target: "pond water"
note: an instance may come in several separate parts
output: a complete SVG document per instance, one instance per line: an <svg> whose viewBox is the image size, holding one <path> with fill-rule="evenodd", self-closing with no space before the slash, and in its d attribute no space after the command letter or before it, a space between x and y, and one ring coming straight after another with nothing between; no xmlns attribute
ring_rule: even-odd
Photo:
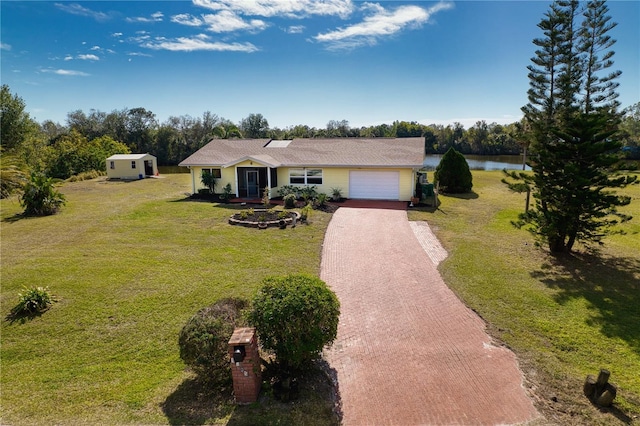
<svg viewBox="0 0 640 426"><path fill-rule="evenodd" d="M522 155L489 155L485 156L475 155L464 155L471 170L500 170L504 169L511 170L522 170ZM424 164L426 170L435 170L443 155L427 155ZM527 165L525 170L531 170Z"/></svg>

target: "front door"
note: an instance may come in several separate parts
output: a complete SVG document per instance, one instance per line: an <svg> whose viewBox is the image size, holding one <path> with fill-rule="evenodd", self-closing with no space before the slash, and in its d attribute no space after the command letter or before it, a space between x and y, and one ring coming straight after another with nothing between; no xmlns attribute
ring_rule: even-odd
<svg viewBox="0 0 640 426"><path fill-rule="evenodd" d="M259 191L258 170L246 170L247 193L247 198L259 198Z"/></svg>

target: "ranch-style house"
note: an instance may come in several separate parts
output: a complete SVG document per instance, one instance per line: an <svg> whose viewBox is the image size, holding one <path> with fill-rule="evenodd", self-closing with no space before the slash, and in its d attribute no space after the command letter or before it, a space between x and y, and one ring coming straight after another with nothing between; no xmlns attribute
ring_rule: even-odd
<svg viewBox="0 0 640 426"><path fill-rule="evenodd" d="M334 139L304 139L282 140L260 139L214 139L178 165L190 168L192 194L205 187L201 182L201 171L207 169L217 178L216 192L229 183L236 198L261 199L265 188L270 188L269 197L277 196L278 188L285 185L304 186L316 185L318 192L331 194L333 188L340 188L343 197L355 199L372 199L409 201L414 194L417 172L423 165L425 151L423 138L338 138Z"/></svg>

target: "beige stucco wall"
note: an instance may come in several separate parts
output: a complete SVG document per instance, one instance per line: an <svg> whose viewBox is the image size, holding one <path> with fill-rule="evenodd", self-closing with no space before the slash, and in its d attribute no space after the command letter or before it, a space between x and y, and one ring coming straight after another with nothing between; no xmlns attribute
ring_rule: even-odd
<svg viewBox="0 0 640 426"><path fill-rule="evenodd" d="M415 172L411 169L381 168L331 168L323 167L323 185L316 185L318 193L325 193L330 196L332 195L332 188L340 188L343 197L349 198L349 170L355 170L388 171L395 171L399 172L400 200L405 201L409 201L413 194L415 187ZM232 189L232 194L236 194L236 167L264 167L256 162L245 161L231 167L221 168L221 177L216 184L216 192L220 193L226 184L230 182ZM271 197L275 197L279 196L278 189L283 186L289 185L289 167L281 167L277 169L277 187L272 188L271 193ZM195 167L191 167L192 187L195 194L199 189L204 188L200 178L203 167ZM293 185L303 187L306 185Z"/></svg>
<svg viewBox="0 0 640 426"><path fill-rule="evenodd" d="M214 167L198 167L194 166L190 168L192 183L192 192L197 193L199 189L207 188L201 183L201 177L202 169L221 168L221 178L217 180L215 188L216 193L222 193L224 187L230 182L232 189L232 194L236 194L236 188L235 167L222 168L213 166Z"/></svg>
<svg viewBox="0 0 640 426"><path fill-rule="evenodd" d="M401 201L409 201L413 195L415 187L415 172L411 169L381 168L323 168L323 185L316 185L318 193L325 193L330 196L332 195L332 188L340 188L343 197L349 198L349 171L354 170L387 171L395 171L399 172L399 183L400 187L399 194ZM277 189L282 186L289 185L289 168L282 167L278 169L278 188L272 189L272 196L278 196ZM303 187L306 185L293 185Z"/></svg>

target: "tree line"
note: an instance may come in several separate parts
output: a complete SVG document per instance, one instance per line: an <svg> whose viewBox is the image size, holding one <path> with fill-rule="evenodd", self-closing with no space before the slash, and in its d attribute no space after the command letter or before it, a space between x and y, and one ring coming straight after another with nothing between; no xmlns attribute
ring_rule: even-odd
<svg viewBox="0 0 640 426"><path fill-rule="evenodd" d="M3 174L7 179L6 186L10 187L11 177L21 170L40 170L50 177L64 179L89 170L105 170L104 159L115 153L151 153L157 157L159 165L175 165L202 147L213 138L270 138L274 139L359 137L363 138L386 137L424 137L426 154L443 154L451 147L464 154L495 155L509 154L517 155L530 143L524 121L504 125L479 121L467 129L460 123L449 125L434 124L426 125L415 122L402 121L365 127L350 127L348 120L330 120L323 129L300 124L283 128L269 126L268 120L261 114L253 113L236 123L207 111L197 118L189 115L172 116L161 123L153 112L141 107L105 112L93 109L88 112L77 110L68 113L64 125L48 120L38 124L25 110L27 104L16 94L12 93L8 85L3 85L1 97L1 146L3 158ZM640 102L626 110L620 128L619 137L630 152L640 156Z"/></svg>

